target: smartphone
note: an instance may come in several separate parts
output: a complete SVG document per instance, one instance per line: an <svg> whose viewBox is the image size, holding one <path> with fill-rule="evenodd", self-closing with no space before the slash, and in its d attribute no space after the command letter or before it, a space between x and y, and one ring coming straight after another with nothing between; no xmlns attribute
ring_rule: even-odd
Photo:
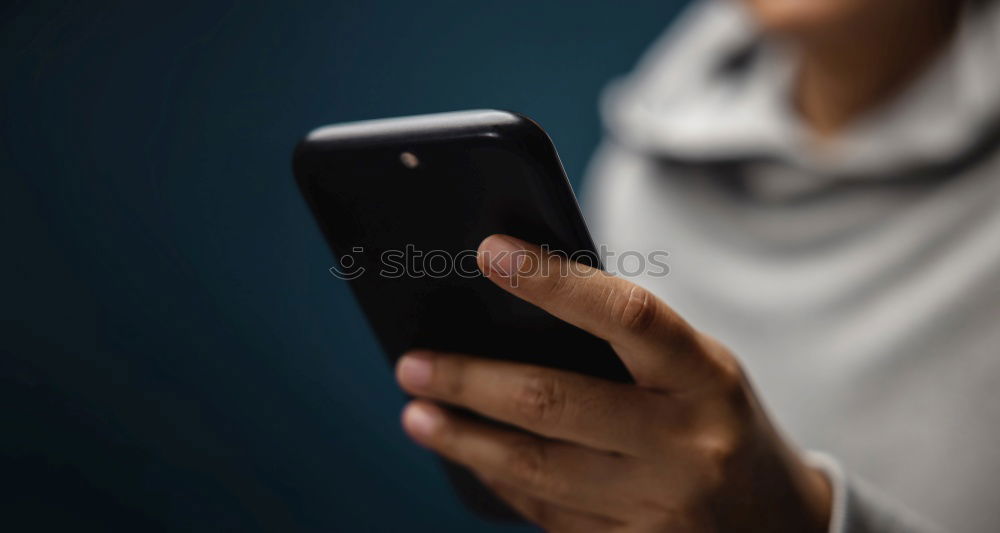
<svg viewBox="0 0 1000 533"><path fill-rule="evenodd" d="M390 364L408 349L427 348L554 367L617 381L631 381L631 376L607 343L513 296L480 275L474 254L481 240L494 233L510 234L599 269L602 265L554 146L539 124L520 114L494 110L474 110L347 123L318 128L307 135L294 150L293 169L299 187L335 257L331 272L347 280ZM444 460L446 471L461 500L476 513L494 520L515 521L519 518L464 469Z"/></svg>

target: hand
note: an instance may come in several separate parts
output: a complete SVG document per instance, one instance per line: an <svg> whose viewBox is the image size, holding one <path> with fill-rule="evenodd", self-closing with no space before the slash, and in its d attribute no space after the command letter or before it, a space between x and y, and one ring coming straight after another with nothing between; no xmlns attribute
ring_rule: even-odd
<svg viewBox="0 0 1000 533"><path fill-rule="evenodd" d="M570 269L566 259L507 236L490 236L479 247L479 267L487 277L502 288L560 318L608 341L633 375L636 384L622 384L543 367L425 351L406 353L396 368L401 387L418 398L404 409L403 425L414 440L467 467L526 518L549 531L827 531L831 492L824 474L809 467L770 422L736 360L719 342L694 330L666 304L635 284L574 262ZM519 431L471 419L442 406L459 406L524 430Z"/></svg>

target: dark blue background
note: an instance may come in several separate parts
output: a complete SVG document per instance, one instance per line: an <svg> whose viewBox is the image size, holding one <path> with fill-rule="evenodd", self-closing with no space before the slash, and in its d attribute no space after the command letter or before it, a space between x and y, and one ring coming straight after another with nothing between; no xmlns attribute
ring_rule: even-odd
<svg viewBox="0 0 1000 533"><path fill-rule="evenodd" d="M431 456L408 442L398 425L401 395L344 283L326 273L332 261L291 181L288 155L298 137L314 126L337 121L481 107L507 108L531 115L549 130L575 182L601 133L596 112L597 93L607 80L625 71L679 9L677 1L561 2L167 2L6 2L0 9L0 173L2 185L2 450L3 520L31 519L38 527L71 521L75 528L106 527L194 530L443 530L488 529L458 505Z"/></svg>

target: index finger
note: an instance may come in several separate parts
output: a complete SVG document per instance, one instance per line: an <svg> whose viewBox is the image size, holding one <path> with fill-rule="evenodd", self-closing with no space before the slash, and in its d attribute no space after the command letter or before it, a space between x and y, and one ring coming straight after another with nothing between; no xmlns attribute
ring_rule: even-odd
<svg viewBox="0 0 1000 533"><path fill-rule="evenodd" d="M608 341L614 348L639 384L661 388L677 389L702 380L712 369L714 362L707 358L699 334L672 309L644 288L600 270L577 263L532 244L504 235L492 235L480 244L477 262L486 277L504 289L559 318Z"/></svg>
<svg viewBox="0 0 1000 533"><path fill-rule="evenodd" d="M654 402L654 393L632 385L602 380L575 373L531 365L423 350L407 352L399 361L396 370L397 378L403 388L413 395L467 408L489 418L517 426L543 436L575 443L601 450L634 455L644 451L650 420L666 426L678 426L682 421L683 411L666 402Z"/></svg>

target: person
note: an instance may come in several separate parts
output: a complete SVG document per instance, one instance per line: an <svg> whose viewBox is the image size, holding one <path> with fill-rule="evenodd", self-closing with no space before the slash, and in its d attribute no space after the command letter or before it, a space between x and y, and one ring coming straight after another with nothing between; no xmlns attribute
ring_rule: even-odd
<svg viewBox="0 0 1000 533"><path fill-rule="evenodd" d="M509 236L491 236L480 245L480 268L500 287L610 342L635 378L635 384L613 383L549 369L425 351L404 355L397 368L398 381L417 398L404 410L403 425L415 440L466 466L527 519L553 531L807 531L862 532L995 530L1000 494L993 488L1000 477L1000 356L1000 154L996 148L1000 124L1000 9L997 2L937 0L717 1L700 2L644 57L633 74L610 87L601 105L608 133L591 166L587 198L589 224L614 253L669 251L670 274L631 279L581 268L564 277L563 258ZM469 409L527 431L483 424L446 409L447 404Z"/></svg>

